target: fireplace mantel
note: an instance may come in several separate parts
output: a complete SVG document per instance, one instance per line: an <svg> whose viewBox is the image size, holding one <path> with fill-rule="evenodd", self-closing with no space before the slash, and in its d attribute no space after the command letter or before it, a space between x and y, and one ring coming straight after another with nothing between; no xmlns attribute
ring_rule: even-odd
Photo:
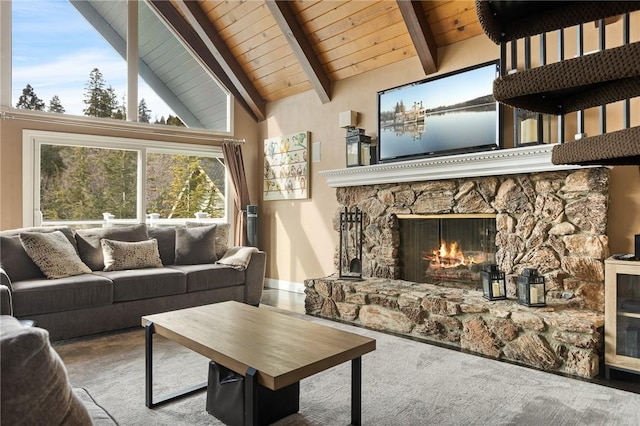
<svg viewBox="0 0 640 426"><path fill-rule="evenodd" d="M329 187L343 187L378 184L437 180L457 178L529 173L575 169L582 167L574 165L554 165L551 161L551 156L553 145L535 145L524 147L481 152L374 165L322 171L319 173L326 178Z"/></svg>

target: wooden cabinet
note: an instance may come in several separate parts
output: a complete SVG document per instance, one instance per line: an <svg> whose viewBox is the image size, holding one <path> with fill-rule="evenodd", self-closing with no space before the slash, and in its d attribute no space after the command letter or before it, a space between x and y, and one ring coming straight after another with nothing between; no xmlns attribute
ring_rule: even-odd
<svg viewBox="0 0 640 426"><path fill-rule="evenodd" d="M609 369L612 368L640 374L640 261L626 261L610 258L605 261L605 375L609 378Z"/></svg>

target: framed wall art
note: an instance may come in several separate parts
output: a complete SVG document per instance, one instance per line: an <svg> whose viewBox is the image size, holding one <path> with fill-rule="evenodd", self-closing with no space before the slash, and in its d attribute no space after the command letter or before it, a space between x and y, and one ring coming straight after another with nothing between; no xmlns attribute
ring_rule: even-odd
<svg viewBox="0 0 640 426"><path fill-rule="evenodd" d="M309 198L309 140L310 132L300 132L272 138L264 140L264 186L263 197L264 201L299 199Z"/></svg>

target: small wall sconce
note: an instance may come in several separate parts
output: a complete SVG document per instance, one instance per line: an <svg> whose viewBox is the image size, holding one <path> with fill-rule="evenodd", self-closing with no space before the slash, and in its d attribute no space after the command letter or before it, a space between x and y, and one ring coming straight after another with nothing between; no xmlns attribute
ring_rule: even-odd
<svg viewBox="0 0 640 426"><path fill-rule="evenodd" d="M355 111L349 110L347 111L341 112L339 115L339 127L344 128L351 127L355 127L357 124L357 117L358 113Z"/></svg>
<svg viewBox="0 0 640 426"><path fill-rule="evenodd" d="M518 303L524 305L532 307L539 307L546 306L546 289L544 276L538 275L537 269L526 268L518 277L517 286L517 291Z"/></svg>
<svg viewBox="0 0 640 426"><path fill-rule="evenodd" d="M500 271L496 264L491 264L485 270L481 271L481 275L484 299L485 298L492 301L495 300L502 300L506 299L506 285L504 272Z"/></svg>

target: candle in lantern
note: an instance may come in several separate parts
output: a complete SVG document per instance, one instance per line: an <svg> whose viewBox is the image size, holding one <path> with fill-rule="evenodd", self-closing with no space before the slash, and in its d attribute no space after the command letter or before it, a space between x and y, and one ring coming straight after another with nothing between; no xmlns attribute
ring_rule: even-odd
<svg viewBox="0 0 640 426"><path fill-rule="evenodd" d="M501 289L500 282L496 281L493 281L492 286L492 293L494 297L497 296L501 296Z"/></svg>

